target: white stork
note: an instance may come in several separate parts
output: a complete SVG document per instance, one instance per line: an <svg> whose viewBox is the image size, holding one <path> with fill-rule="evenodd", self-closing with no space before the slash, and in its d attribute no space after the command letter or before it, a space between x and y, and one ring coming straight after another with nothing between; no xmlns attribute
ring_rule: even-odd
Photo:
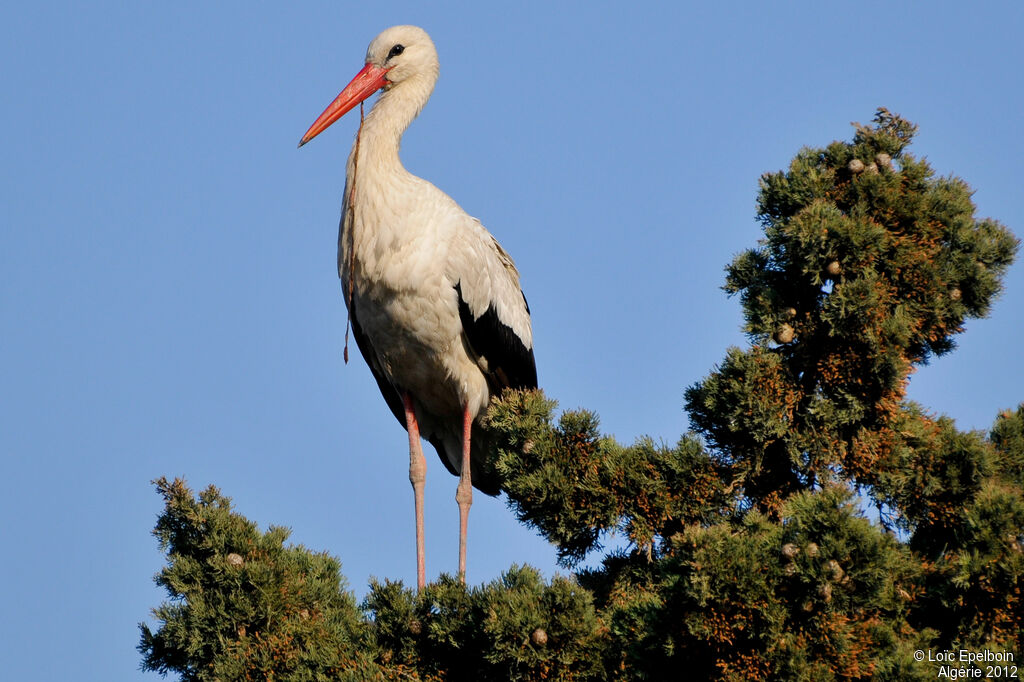
<svg viewBox="0 0 1024 682"><path fill-rule="evenodd" d="M537 385L530 314L514 263L490 233L433 184L409 173L400 163L399 150L401 136L429 99L440 71L435 46L426 32L415 26L395 26L384 31L369 44L363 68L311 126L300 141L300 147L375 92L383 91L361 126L348 161L339 238L338 266L356 342L392 412L409 433L410 479L414 489L418 588L424 587L423 495L426 467L420 444L421 435L435 447L444 466L459 479L456 495L460 513L459 575L465 581L466 530L473 487L492 496L500 490L479 421L491 398L506 387L534 389Z"/></svg>

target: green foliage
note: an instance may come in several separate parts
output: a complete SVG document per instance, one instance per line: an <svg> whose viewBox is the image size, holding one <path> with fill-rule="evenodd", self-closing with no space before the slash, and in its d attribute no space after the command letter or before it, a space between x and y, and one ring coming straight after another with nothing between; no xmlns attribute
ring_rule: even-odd
<svg viewBox="0 0 1024 682"><path fill-rule="evenodd" d="M914 651L964 648L1024 652L1024 406L1000 414L990 434L961 432L949 418L934 416L903 398L909 375L931 357L952 350L966 319L987 315L1017 248L1016 238L995 220L976 220L968 186L955 177L937 177L927 163L907 153L917 127L881 108L871 126L857 126L853 140L800 151L787 170L764 175L757 204L766 239L728 265L725 290L740 297L752 346L729 349L719 367L685 391L693 432L671 446L642 439L627 446L600 432L597 415L581 409L555 416L555 403L539 392L510 391L493 401L485 418L497 470L514 514L553 543L564 566L572 567L599 550L607 533L620 533L630 546L604 556L599 566L546 582L532 568L515 566L492 583L472 588L446 575L417 593L393 582L375 583L360 608L345 590L335 559L284 545L285 531L260 532L211 487L196 501L182 483L157 482L168 506L155 531L170 561L157 579L173 600L154 611L162 626L155 634L142 625L144 668L195 679L616 680L935 680L936 665L915 659Z"/></svg>
<svg viewBox="0 0 1024 682"><path fill-rule="evenodd" d="M912 670L923 679L925 670L913 660L910 644L924 641L904 636L908 602L921 573L909 550L861 516L846 489L834 487L796 495L787 502L781 524L756 512L711 526L692 525L672 537L658 561L615 556L606 560L602 570L585 573L580 582L593 590L610 633L606 665L626 679L670 680L683 669L694 679L852 679L884 676L883 667L900 671L901 679L910 679Z"/></svg>
<svg viewBox="0 0 1024 682"><path fill-rule="evenodd" d="M763 175L758 205L766 237L761 246L739 255L727 270L726 291L740 296L753 346L747 351L733 349L719 370L686 391L687 405L695 426L740 477L751 501L767 511L776 510L784 497L804 486L844 476L861 485L873 486L896 465L896 421L905 420L901 403L912 367L951 349L965 319L986 314L1018 245L1012 234L993 220L976 220L968 186L957 178L936 178L929 165L906 152L917 127L881 108L872 127L859 126L852 143L835 142L823 149L803 149L785 171Z"/></svg>
<svg viewBox="0 0 1024 682"><path fill-rule="evenodd" d="M912 546L923 551L946 544L956 531L959 516L964 506L971 502L995 472L995 455L991 446L980 434L959 432L949 418L930 419L914 404L906 404L893 420L892 428L876 432L878 440L871 443L877 450L887 452L874 477L876 481L871 493L879 503L900 510L900 526L905 530L915 530Z"/></svg>
<svg viewBox="0 0 1024 682"><path fill-rule="evenodd" d="M958 178L936 178L927 163L905 152L917 128L882 108L873 127L860 126L852 143L835 142L824 149L802 149L787 170L763 175L758 203L766 238L762 246L741 255L728 269L726 291L740 294L750 335L756 344L765 344L787 326L799 343L781 351L799 370L810 372L804 378L806 389L820 391L829 399L856 404L862 409L879 402L884 409L900 391L910 365L949 350L966 317L984 316L1000 287L1000 278L1012 260L1017 244L1010 232L992 220L975 220L970 188Z"/></svg>
<svg viewBox="0 0 1024 682"><path fill-rule="evenodd" d="M923 591L915 606L912 622L938 630L941 645L971 648L991 647L995 643L1020 651L1024 638L1024 600L1021 595L1024 584L1024 556L1021 549L1024 542L1024 497L1019 486L1011 486L991 478L984 481L977 493L959 507L945 534L932 534L927 527L917 530L910 545L925 545L919 555L925 572Z"/></svg>
<svg viewBox="0 0 1024 682"><path fill-rule="evenodd" d="M1019 485L1024 486L1024 402L1013 412L1006 410L1001 413L990 435L990 439L996 450L999 469L1002 475Z"/></svg>
<svg viewBox="0 0 1024 682"><path fill-rule="evenodd" d="M289 531L275 526L263 534L253 523L231 511L230 501L211 485L196 498L180 479L170 482L162 478L154 482L166 503L154 532L169 560L155 581L166 590L171 600L153 611L162 625L154 634L146 624L140 625L143 669L180 674L182 680L304 680L367 679L368 660L362 651L367 630L351 594L345 590L338 561L325 554L310 552L300 546L284 546Z"/></svg>
<svg viewBox="0 0 1024 682"><path fill-rule="evenodd" d="M154 633L147 624L140 625L143 669L180 675L182 680L337 680L434 679L555 680L602 679L597 618L591 596L570 579L557 577L547 585L535 569L514 567L497 581L473 590L445 575L418 595L396 583L374 584L361 610L345 588L337 559L296 546L284 546L288 531L274 527L264 534L251 522L231 510L230 500L210 486L196 498L181 480L155 482L166 503L154 532L168 556L168 564L155 579L172 600L153 611L162 626Z"/></svg>
<svg viewBox="0 0 1024 682"><path fill-rule="evenodd" d="M603 679L599 655L598 623L591 596L570 579L557 577L546 585L536 569L514 566L498 580L479 588L469 588L447 575L416 594L397 583L373 583L365 605L375 623L382 664L391 678L396 670L419 670L425 679L508 680L554 679L558 680Z"/></svg>
<svg viewBox="0 0 1024 682"><path fill-rule="evenodd" d="M565 412L555 426L552 422L554 403L537 392L509 392L488 411L488 427L495 436L498 451L497 468L504 480L510 504L520 520L535 527L557 546L560 560L570 566L599 548L601 533L619 529L638 547L650 546L657 536L665 537L687 523L708 522L725 508L727 495L720 471L695 438L686 435L674 448L657 446L647 438L627 448L599 434L597 416L585 411Z"/></svg>

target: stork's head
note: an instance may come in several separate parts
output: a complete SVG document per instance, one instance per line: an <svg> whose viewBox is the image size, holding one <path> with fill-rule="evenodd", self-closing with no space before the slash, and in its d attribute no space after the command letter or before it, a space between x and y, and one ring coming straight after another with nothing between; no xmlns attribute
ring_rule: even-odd
<svg viewBox="0 0 1024 682"><path fill-rule="evenodd" d="M367 50L364 67L325 110L300 140L300 147L324 130L361 102L380 90L389 91L406 83L405 88L412 89L415 83L423 93L422 102L428 97L438 76L439 66L436 50L428 34L421 28L410 25L401 25L386 29L371 42Z"/></svg>
<svg viewBox="0 0 1024 682"><path fill-rule="evenodd" d="M374 39L368 47L365 62L384 71L385 89L413 77L431 77L436 78L439 67L436 49L429 35L421 28L410 25L400 25L385 30Z"/></svg>

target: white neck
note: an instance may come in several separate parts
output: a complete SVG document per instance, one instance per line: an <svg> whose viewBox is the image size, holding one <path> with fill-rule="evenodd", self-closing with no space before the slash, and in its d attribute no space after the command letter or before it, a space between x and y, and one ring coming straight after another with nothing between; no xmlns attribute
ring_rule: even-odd
<svg viewBox="0 0 1024 682"><path fill-rule="evenodd" d="M411 122L420 112L432 93L437 77L437 69L415 75L392 86L383 92L365 118L359 137L359 173L362 178L366 172L397 171L403 169L399 157L401 137ZM350 177L357 145L353 145L352 153L349 158L348 172Z"/></svg>

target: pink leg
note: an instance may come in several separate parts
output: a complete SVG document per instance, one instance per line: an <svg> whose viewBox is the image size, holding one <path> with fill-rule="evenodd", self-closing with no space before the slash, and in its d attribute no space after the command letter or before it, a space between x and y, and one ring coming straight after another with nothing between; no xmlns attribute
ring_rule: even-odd
<svg viewBox="0 0 1024 682"><path fill-rule="evenodd" d="M424 486L426 474L426 462L422 453L419 430L412 402L411 396L407 392L403 394L403 401L410 448L410 481L414 489L414 500L416 523L417 581L417 586L420 591L425 587L425 555L423 507L424 497Z"/></svg>
<svg viewBox="0 0 1024 682"><path fill-rule="evenodd" d="M466 565L466 540L469 510L472 503L472 491L470 461L470 442L472 419L467 406L463 414L463 442L462 463L459 482L457 488L456 498L460 513L459 568L460 579L465 583Z"/></svg>

